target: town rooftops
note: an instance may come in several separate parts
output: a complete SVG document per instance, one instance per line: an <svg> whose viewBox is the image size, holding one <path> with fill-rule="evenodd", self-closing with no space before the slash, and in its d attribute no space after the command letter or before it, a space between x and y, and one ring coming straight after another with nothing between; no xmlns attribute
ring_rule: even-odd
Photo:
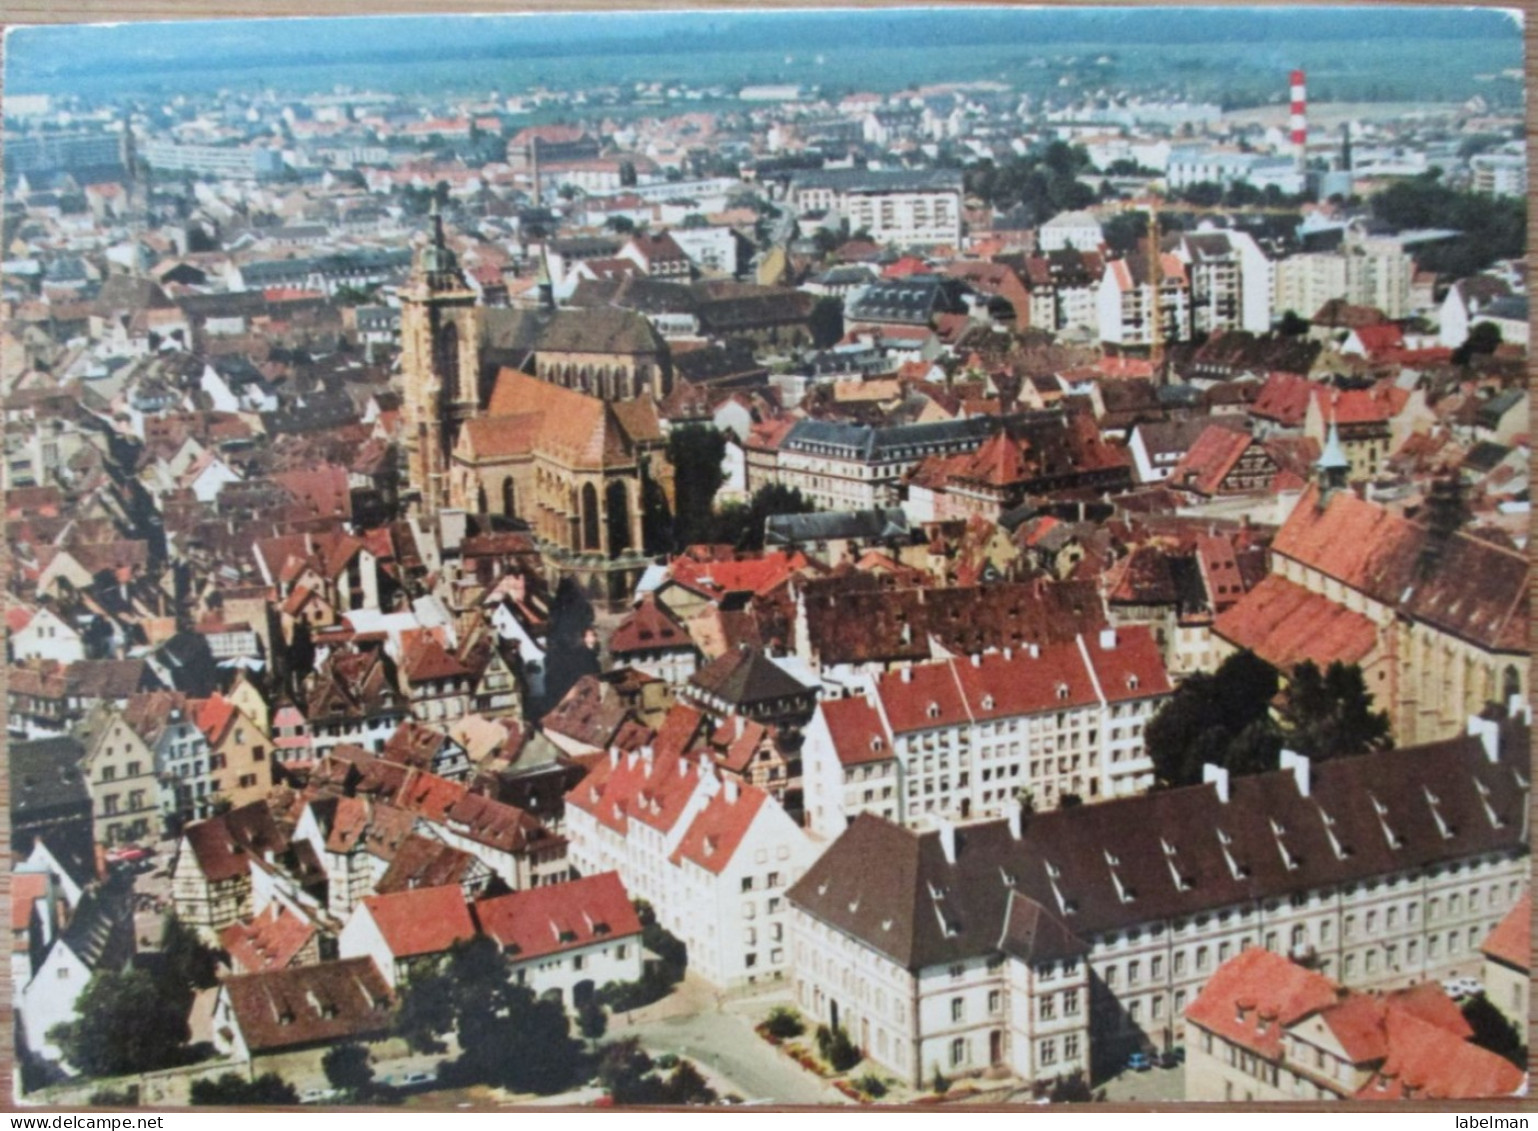
<svg viewBox="0 0 1538 1131"><path fill-rule="evenodd" d="M266 803L258 801L209 819L190 824L183 830L182 843L192 854L205 879L212 884L248 875L252 858L264 859L270 854L280 854L288 849L288 841L277 825Z"/></svg>
<svg viewBox="0 0 1538 1131"><path fill-rule="evenodd" d="M1526 852L1524 825L1529 727L1516 719L1500 724L1496 761L1480 738L1469 737L1318 763L1309 773L1281 771L1234 778L1225 793L1218 784L1183 787L1020 817L1018 839L1006 819L917 833L866 813L859 815L787 895L796 907L910 970L997 953L1011 893L1034 900L1085 941L1102 932L1414 869L1479 854Z"/></svg>
<svg viewBox="0 0 1538 1131"><path fill-rule="evenodd" d="M1468 1041L1473 1032L1459 1010L1437 985L1428 982L1385 995L1354 992L1281 956L1251 946L1217 969L1187 1011L1188 1020L1229 1042L1272 1061L1293 1059L1289 1030L1314 1017L1323 1028L1323 1039L1334 1045L1351 1065L1367 1075L1366 1082L1352 1092L1351 1099L1454 1099L1513 1095L1523 1085L1523 1072L1503 1058ZM1311 1034L1300 1039L1311 1045L1321 1038Z"/></svg>
<svg viewBox="0 0 1538 1131"><path fill-rule="evenodd" d="M695 673L690 679L689 690L698 697L709 702L719 701L731 708L749 708L755 705L805 697L814 693L815 689L804 685L759 649L744 644L728 651Z"/></svg>

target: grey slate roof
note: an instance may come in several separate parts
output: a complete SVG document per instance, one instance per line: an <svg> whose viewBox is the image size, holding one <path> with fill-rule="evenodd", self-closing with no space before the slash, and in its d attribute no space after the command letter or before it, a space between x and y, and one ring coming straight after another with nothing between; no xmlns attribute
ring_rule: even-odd
<svg viewBox="0 0 1538 1131"><path fill-rule="evenodd" d="M841 539L888 540L907 538L911 532L905 511L900 507L845 511L833 511L804 514L773 515L766 518L766 545L790 545Z"/></svg>

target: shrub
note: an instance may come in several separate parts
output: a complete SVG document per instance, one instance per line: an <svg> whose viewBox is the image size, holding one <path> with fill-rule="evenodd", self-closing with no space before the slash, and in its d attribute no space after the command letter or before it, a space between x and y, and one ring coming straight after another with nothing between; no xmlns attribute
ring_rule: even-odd
<svg viewBox="0 0 1538 1131"><path fill-rule="evenodd" d="M950 1089L950 1081L941 1071L936 1065L931 1083L931 1089L933 1093L937 1095L944 1095Z"/></svg>
<svg viewBox="0 0 1538 1131"><path fill-rule="evenodd" d="M828 1048L824 1054L825 1058L835 1071L842 1072L849 1070L861 1061L862 1053L842 1027L837 1027L832 1032Z"/></svg>
<svg viewBox="0 0 1538 1131"><path fill-rule="evenodd" d="M778 1006L771 1011L764 1025L764 1030L769 1036L783 1040L801 1036L805 1031L805 1024L797 1011L786 1006Z"/></svg>
<svg viewBox="0 0 1538 1131"><path fill-rule="evenodd" d="M858 1088L865 1094L873 1099L879 1099L885 1096L888 1091L887 1085L873 1073L867 1073L855 1082Z"/></svg>

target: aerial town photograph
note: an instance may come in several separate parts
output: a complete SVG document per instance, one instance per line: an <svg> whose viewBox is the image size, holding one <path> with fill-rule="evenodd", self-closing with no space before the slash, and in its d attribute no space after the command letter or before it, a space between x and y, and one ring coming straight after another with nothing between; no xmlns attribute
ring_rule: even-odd
<svg viewBox="0 0 1538 1131"><path fill-rule="evenodd" d="M1531 937L1527 169L1522 13L1476 8L913 8L253 20L11 28L6 38L0 276L13 1104L98 1107L927 1106L1498 1101L1526 1095Z"/></svg>

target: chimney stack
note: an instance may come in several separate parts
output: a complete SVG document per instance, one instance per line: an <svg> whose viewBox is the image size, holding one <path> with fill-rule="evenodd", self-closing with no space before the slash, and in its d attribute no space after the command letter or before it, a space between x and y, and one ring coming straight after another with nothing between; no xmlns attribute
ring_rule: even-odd
<svg viewBox="0 0 1538 1131"><path fill-rule="evenodd" d="M1487 759L1490 763L1495 764L1499 762L1499 725L1496 721L1472 715L1467 721L1466 735L1477 737L1480 741Z"/></svg>
<svg viewBox="0 0 1538 1131"><path fill-rule="evenodd" d="M1279 769L1290 770L1295 777L1300 795L1305 798L1310 796L1311 774L1311 762L1309 758L1291 750L1284 749L1280 752Z"/></svg>
<svg viewBox="0 0 1538 1131"><path fill-rule="evenodd" d="M939 833L939 841L947 863L952 865L956 863L957 856L956 849L956 828L953 822L941 814L934 814L932 818L934 824Z"/></svg>
<svg viewBox="0 0 1538 1131"><path fill-rule="evenodd" d="M1011 838L1017 841L1021 839L1023 834L1024 814L1025 808L1022 802L1017 798L1012 800L1007 807L1006 812Z"/></svg>
<svg viewBox="0 0 1538 1131"><path fill-rule="evenodd" d="M1227 769L1207 762L1203 767L1203 784L1214 784L1219 800L1224 804L1228 803L1230 795L1229 784L1230 784L1229 773Z"/></svg>

